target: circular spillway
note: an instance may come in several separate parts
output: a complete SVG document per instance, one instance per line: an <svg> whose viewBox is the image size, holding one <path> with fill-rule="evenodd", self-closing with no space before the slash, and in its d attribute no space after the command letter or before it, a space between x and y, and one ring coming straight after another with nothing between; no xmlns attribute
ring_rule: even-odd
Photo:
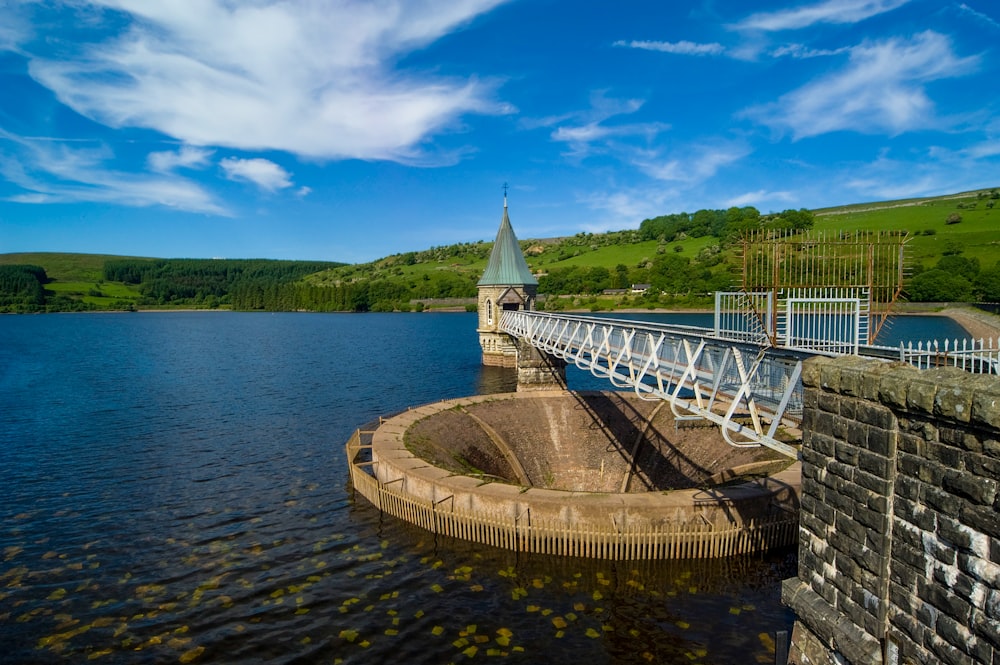
<svg viewBox="0 0 1000 665"><path fill-rule="evenodd" d="M795 539L800 478L799 464L765 448L736 448L725 443L717 429L700 421L676 419L665 402L643 400L629 393L552 391L479 396L444 401L415 408L384 421L371 435L370 475L358 462L358 436L347 445L355 487L381 509L437 532L515 549L618 558L662 558L680 556L721 556L791 544Z"/></svg>

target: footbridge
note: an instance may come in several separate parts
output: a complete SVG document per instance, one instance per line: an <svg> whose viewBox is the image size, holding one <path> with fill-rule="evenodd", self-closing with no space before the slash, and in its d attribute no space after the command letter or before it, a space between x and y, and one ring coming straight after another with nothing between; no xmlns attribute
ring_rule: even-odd
<svg viewBox="0 0 1000 665"><path fill-rule="evenodd" d="M857 326L844 326L843 321L864 321L864 317L829 315L829 301L824 314L799 317L797 325L788 320L778 338L744 325L730 326L716 308L715 326L708 328L520 310L502 312L499 330L609 382L617 388L633 390L641 399L667 401L677 420L705 420L718 425L725 440L732 446L766 446L793 458L799 453L789 442L799 439L803 412L801 374L803 361L814 356L860 355L889 360L903 360L919 366L957 365L971 371L996 374L999 366L997 349L973 345L889 347L862 344L866 333Z"/></svg>

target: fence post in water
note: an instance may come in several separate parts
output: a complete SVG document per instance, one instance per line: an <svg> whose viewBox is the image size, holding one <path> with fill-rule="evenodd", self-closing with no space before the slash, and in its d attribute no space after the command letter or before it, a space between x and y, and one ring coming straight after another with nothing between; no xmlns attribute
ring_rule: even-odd
<svg viewBox="0 0 1000 665"><path fill-rule="evenodd" d="M787 631L777 631L775 637L775 665L787 665L789 645Z"/></svg>

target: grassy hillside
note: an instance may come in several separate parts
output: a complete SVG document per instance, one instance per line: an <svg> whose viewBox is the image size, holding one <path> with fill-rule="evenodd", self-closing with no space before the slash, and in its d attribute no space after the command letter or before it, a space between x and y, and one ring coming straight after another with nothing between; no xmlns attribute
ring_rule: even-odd
<svg viewBox="0 0 1000 665"><path fill-rule="evenodd" d="M696 303L678 297L679 290L702 292L735 286L739 280L737 248L716 236L645 239L637 229L598 234L582 233L570 237L521 240L528 264L552 294L591 294L569 302L598 309L616 306L679 306ZM915 279L928 279L928 273L955 273L955 267L982 271L965 275L967 289L946 292L982 295L985 282L1000 277L1000 188L927 198L859 204L816 210L812 232L830 235L852 230L908 230L907 263ZM450 245L388 256L369 263L331 267L265 293L242 293L235 302L252 309L408 309L413 299L427 302L471 298L488 259L491 243L480 242ZM103 280L106 260L151 261L155 259L85 254L23 253L0 255L0 265L42 265L50 280L44 287L50 295L98 309L130 306L228 306L227 297L151 302L149 285ZM666 299L648 298L644 301L598 298L600 289L658 280ZM917 287L916 292L934 293Z"/></svg>
<svg viewBox="0 0 1000 665"><path fill-rule="evenodd" d="M896 201L874 204L860 204L814 211L816 218L814 230L822 232L835 232L845 230L907 230L911 236L906 249L908 263L912 266L919 264L931 268L949 249L949 243L954 243L961 247L963 257L978 259L983 267L992 267L1000 258L1000 196L993 198L994 193L1000 193L999 189L981 190L932 198ZM958 214L961 222L948 223L949 216Z"/></svg>

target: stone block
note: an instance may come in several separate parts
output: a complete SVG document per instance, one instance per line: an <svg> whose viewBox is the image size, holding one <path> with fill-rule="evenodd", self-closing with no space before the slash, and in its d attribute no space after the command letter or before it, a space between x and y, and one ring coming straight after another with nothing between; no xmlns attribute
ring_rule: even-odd
<svg viewBox="0 0 1000 665"><path fill-rule="evenodd" d="M840 358L839 366L840 370L840 390L841 394L853 397L860 397L862 394L864 377L867 369L870 365L870 361L856 357L849 357Z"/></svg>
<svg viewBox="0 0 1000 665"><path fill-rule="evenodd" d="M801 380L808 394L813 389L820 388L820 375L823 365L827 363L830 359L823 357L814 357L805 361L802 366L801 376Z"/></svg>
<svg viewBox="0 0 1000 665"><path fill-rule="evenodd" d="M996 506L972 505L966 504L961 507L959 514L961 522L977 532L984 534L991 539L990 546L990 555L994 562L1000 563L1000 541L1000 513Z"/></svg>
<svg viewBox="0 0 1000 665"><path fill-rule="evenodd" d="M948 515L959 515L959 511L957 508L951 511L943 511L946 513L939 516L937 533L940 538L947 541L953 546L968 550L972 549L973 543L973 534L971 530Z"/></svg>
<svg viewBox="0 0 1000 665"><path fill-rule="evenodd" d="M892 487L891 483L887 478L877 476L861 469L856 469L854 475L854 481L858 486L867 490L871 494L875 494L884 497L888 497L892 491ZM887 510L887 506L884 506L881 510ZM867 501L871 501L870 495Z"/></svg>
<svg viewBox="0 0 1000 665"><path fill-rule="evenodd" d="M844 464L855 466L857 464L859 451L858 446L842 441L841 441L836 444L835 451L835 456L836 460Z"/></svg>
<svg viewBox="0 0 1000 665"><path fill-rule="evenodd" d="M835 526L836 531L849 537L857 543L862 544L866 543L866 535L864 526L855 521L851 516L841 513L837 518Z"/></svg>
<svg viewBox="0 0 1000 665"><path fill-rule="evenodd" d="M1000 618L991 617L982 612L975 612L972 617L971 624L974 633L984 641L988 643L996 650L1000 650Z"/></svg>
<svg viewBox="0 0 1000 665"><path fill-rule="evenodd" d="M900 632L896 634L894 630L889 632L897 638L897 642L905 645L922 644L924 637L924 632L926 629L907 612L894 612L890 614L890 625Z"/></svg>
<svg viewBox="0 0 1000 665"><path fill-rule="evenodd" d="M888 524L888 514L877 512L867 508L859 506L855 511L854 516L855 521L880 535L881 537L885 537Z"/></svg>
<svg viewBox="0 0 1000 665"><path fill-rule="evenodd" d="M942 484L943 489L962 498L966 499L974 504L992 506L997 497L998 481L988 478L980 477L959 471L948 470L943 473Z"/></svg>
<svg viewBox="0 0 1000 665"><path fill-rule="evenodd" d="M926 563L922 549L915 548L902 543L894 544L892 554L893 559L897 560L911 567L920 574L920 579L923 579L923 573L926 569Z"/></svg>
<svg viewBox="0 0 1000 665"><path fill-rule="evenodd" d="M948 419L957 422L968 423L970 419L973 396L973 392L968 387L967 382L970 377L968 373L958 368L942 368L933 371L931 377L939 386L934 398L934 405L933 412L935 416Z"/></svg>
<svg viewBox="0 0 1000 665"><path fill-rule="evenodd" d="M867 449L872 453L886 457L890 457L895 454L894 445L896 438L893 431L874 426L868 428L867 439Z"/></svg>
<svg viewBox="0 0 1000 665"><path fill-rule="evenodd" d="M994 564L977 555L963 552L957 555L958 567L962 575L967 576L974 588L976 583L990 589L1000 589L1000 565ZM1000 619L1000 605L997 605L998 619ZM977 604L985 606L982 601Z"/></svg>
<svg viewBox="0 0 1000 665"><path fill-rule="evenodd" d="M1000 430L1000 382L994 376L984 377L976 378L973 387L973 395L971 407L970 423L975 426L979 426L994 432Z"/></svg>
<svg viewBox="0 0 1000 665"><path fill-rule="evenodd" d="M970 661L964 651L953 646L935 633L930 635L928 639L930 649L943 665L969 665Z"/></svg>
<svg viewBox="0 0 1000 665"><path fill-rule="evenodd" d="M918 582L917 597L931 605L938 610L938 617L943 614L966 625L971 617L972 608L969 603L955 595L944 585Z"/></svg>
<svg viewBox="0 0 1000 665"><path fill-rule="evenodd" d="M843 415L835 415L833 418L831 436L838 440L846 440L849 426L854 421L844 417Z"/></svg>
<svg viewBox="0 0 1000 665"><path fill-rule="evenodd" d="M906 599L906 603L900 602L895 603L908 612L912 607L912 594L915 590L916 586L916 580L923 577L922 573L918 576L917 571L908 565L904 565L895 561L890 570L890 577L891 587L899 590L899 593L905 595Z"/></svg>
<svg viewBox="0 0 1000 665"><path fill-rule="evenodd" d="M827 413L836 414L840 414L840 405L841 399L839 395L833 393L823 392L818 395L817 405L820 410Z"/></svg>
<svg viewBox="0 0 1000 665"><path fill-rule="evenodd" d="M906 406L908 411L925 415L931 415L934 411L935 397L938 391L938 384L927 375L923 375L914 378L910 384L910 388L907 393L907 399Z"/></svg>
<svg viewBox="0 0 1000 665"><path fill-rule="evenodd" d="M995 482L1000 479L1000 459L981 454L975 452L971 452L965 456L965 467L968 472L975 476L990 479Z"/></svg>
<svg viewBox="0 0 1000 665"><path fill-rule="evenodd" d="M896 409L905 410L907 406L907 394L913 374L918 370L908 367L894 367L883 375L880 382L878 398L883 404ZM912 372L906 370L914 370Z"/></svg>
<svg viewBox="0 0 1000 665"><path fill-rule="evenodd" d="M858 399L842 398L840 405L840 415L847 420L853 420L857 418L857 411L859 403L865 403Z"/></svg>
<svg viewBox="0 0 1000 665"><path fill-rule="evenodd" d="M849 482L853 482L853 478L855 467L851 464L846 464L832 459L827 465L827 469L830 473L839 478Z"/></svg>
<svg viewBox="0 0 1000 665"><path fill-rule="evenodd" d="M830 362L823 364L820 368L820 386L824 391L838 393L840 392L840 366L838 362Z"/></svg>
<svg viewBox="0 0 1000 665"><path fill-rule="evenodd" d="M859 404L857 411L857 419L862 423L885 430L891 430L897 427L896 418L891 410L880 404L873 402L866 401Z"/></svg>
<svg viewBox="0 0 1000 665"><path fill-rule="evenodd" d="M924 441L923 437L911 433L900 431L897 439L898 451L916 455L922 455L924 445Z"/></svg>
<svg viewBox="0 0 1000 665"><path fill-rule="evenodd" d="M894 491L895 496L902 500L915 502L921 500L921 484L915 477L897 476Z"/></svg>
<svg viewBox="0 0 1000 665"><path fill-rule="evenodd" d="M861 451L859 455L859 468L864 471L881 478L888 478L892 465L889 459L881 455L871 453L867 451Z"/></svg>
<svg viewBox="0 0 1000 665"><path fill-rule="evenodd" d="M851 445L860 448L866 447L868 426L862 423L855 421L850 421L847 426L847 442Z"/></svg>

